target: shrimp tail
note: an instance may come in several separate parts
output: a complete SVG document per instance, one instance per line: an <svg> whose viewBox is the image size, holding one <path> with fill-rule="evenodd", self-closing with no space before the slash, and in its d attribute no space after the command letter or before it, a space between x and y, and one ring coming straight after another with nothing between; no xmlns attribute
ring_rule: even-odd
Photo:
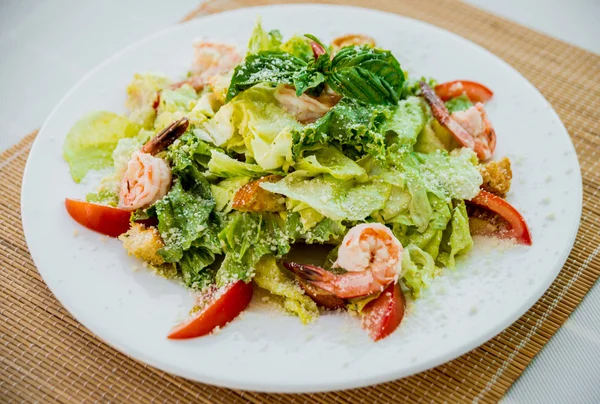
<svg viewBox="0 0 600 404"><path fill-rule="evenodd" d="M314 282L321 282L325 281L329 278L331 274L324 269L317 266L301 264L293 262L284 261L283 266L301 278L307 281Z"/></svg>
<svg viewBox="0 0 600 404"><path fill-rule="evenodd" d="M141 149L141 153L146 153L154 155L165 149L181 136L187 129L189 125L189 119L184 117L172 123L147 142Z"/></svg>

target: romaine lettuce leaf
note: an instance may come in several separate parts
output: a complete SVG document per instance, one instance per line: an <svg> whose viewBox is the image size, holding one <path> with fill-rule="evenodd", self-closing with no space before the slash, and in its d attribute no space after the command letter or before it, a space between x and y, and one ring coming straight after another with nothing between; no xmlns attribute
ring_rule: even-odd
<svg viewBox="0 0 600 404"><path fill-rule="evenodd" d="M414 151L427 154L432 153L438 150L445 150L446 147L442 141L438 137L432 128L431 122L427 122L417 137L417 141L414 146Z"/></svg>
<svg viewBox="0 0 600 404"><path fill-rule="evenodd" d="M372 213L383 208L391 190L391 186L386 183L377 181L364 183L358 183L352 180L339 180L327 174L309 178L305 172L298 171L293 173L276 183L261 182L260 186L267 191L284 195L288 197L305 203L323 215L334 220L363 220Z"/></svg>
<svg viewBox="0 0 600 404"><path fill-rule="evenodd" d="M428 154L415 154L420 163L419 168L425 185L428 190L442 198L461 199L471 199L478 194L482 182L482 178L480 173L476 166L477 162L474 158L475 154L472 150L464 148L451 153L441 150Z"/></svg>
<svg viewBox="0 0 600 404"><path fill-rule="evenodd" d="M159 252L166 262L179 262L183 256L183 252L189 249L196 240L201 238L209 229L209 216L216 204L207 190L208 185L200 183L188 191L184 190L180 181L176 181L169 192L165 197L154 204L158 221L158 229L165 245Z"/></svg>
<svg viewBox="0 0 600 404"><path fill-rule="evenodd" d="M204 248L195 248L193 247L184 252L182 258L178 263L178 267L181 273L184 284L191 289L201 290L213 284L215 280L215 271L208 267L215 261L215 255L210 251Z"/></svg>
<svg viewBox="0 0 600 404"><path fill-rule="evenodd" d="M347 228L343 225L341 221L336 221L329 218L324 218L313 225L309 227L304 225L301 213L293 212L289 212L286 218L286 232L288 237L294 241L301 240L307 244L311 244L316 243L320 244L329 243L336 243L341 241L346 232Z"/></svg>
<svg viewBox="0 0 600 404"><path fill-rule="evenodd" d="M140 131L141 127L137 124L122 116L107 111L98 111L87 115L74 124L67 135L63 147L63 157L69 165L72 177L75 182L80 182L90 170L98 170L110 167L113 163L112 155L119 141L124 138L132 138L137 136Z"/></svg>
<svg viewBox="0 0 600 404"><path fill-rule="evenodd" d="M281 44L282 38L281 33L277 30L272 30L268 32L263 29L260 19L256 23L250 38L248 45L248 53L252 54L257 53L261 51L274 51L279 50Z"/></svg>
<svg viewBox="0 0 600 404"><path fill-rule="evenodd" d="M401 278L403 282L409 289L414 300L419 297L423 289L429 286L433 278L441 272L435 265L433 258L428 254L415 245L410 244L405 246L402 257L402 271Z"/></svg>
<svg viewBox="0 0 600 404"><path fill-rule="evenodd" d="M127 97L125 105L130 111L129 119L134 122L147 129L152 129L156 115L154 105L157 99L159 91L165 89L171 84L171 80L165 76L157 74L149 73L140 74L136 73L132 81L127 88Z"/></svg>
<svg viewBox="0 0 600 404"><path fill-rule="evenodd" d="M317 150L329 144L341 147L346 155L362 155L369 154L381 159L385 156L386 138L384 130L385 122L393 116L394 108L378 105L364 105L348 99L343 99L324 116L315 122L293 132L293 151L295 156L301 156L305 150Z"/></svg>
<svg viewBox="0 0 600 404"><path fill-rule="evenodd" d="M218 151L219 149L199 139L195 131L189 131L184 134L170 146L167 151L167 159L170 163L173 174L187 183L200 182L204 182L204 173L207 168L212 155L213 150Z"/></svg>
<svg viewBox="0 0 600 404"><path fill-rule="evenodd" d="M225 213L229 213L232 209L233 198L240 187L246 184L252 180L250 177L231 177L233 178L228 178L216 184L211 184L211 191L216 202L215 210Z"/></svg>
<svg viewBox="0 0 600 404"><path fill-rule="evenodd" d="M228 221L218 236L225 253L224 260L216 275L217 285L222 286L232 281L239 280L249 281L255 274L255 266L261 257L268 255L280 257L288 252L290 247L284 230L276 215L244 212L235 212L229 215Z"/></svg>
<svg viewBox="0 0 600 404"><path fill-rule="evenodd" d="M226 154L217 150L211 150L211 158L207 166L210 172L211 173L218 177L226 178L237 177L250 177L254 178L266 175L268 173L259 166L255 164L246 163L233 159Z"/></svg>
<svg viewBox="0 0 600 404"><path fill-rule="evenodd" d="M400 101L389 119L385 121L382 131L386 133L392 132L396 135L387 141L394 145L406 145L413 146L417 140L418 135L424 127L426 120L425 114L421 100L417 97L411 97L407 99Z"/></svg>
<svg viewBox="0 0 600 404"><path fill-rule="evenodd" d="M254 280L258 286L283 299L282 304L287 311L298 316L304 325L317 318L319 314L316 303L309 297L304 292L294 281L286 277L279 268L275 259L271 256L266 256L256 263Z"/></svg>
<svg viewBox="0 0 600 404"><path fill-rule="evenodd" d="M473 247L473 242L469 228L469 221L464 201L456 202L450 223L444 232L441 243L441 251L437 259L440 263L449 268L454 269L456 265L455 260L456 255L465 254Z"/></svg>
<svg viewBox="0 0 600 404"><path fill-rule="evenodd" d="M312 48L310 44L310 40L305 37L299 36L293 36L287 41L281 45L281 50L291 54L307 62L308 62L314 59Z"/></svg>
<svg viewBox="0 0 600 404"><path fill-rule="evenodd" d="M307 153L295 164L294 168L299 171L301 170L306 172L312 176L325 173L329 174L335 178L344 180L353 178L366 179L366 171L354 161L343 154L339 149L334 146L327 146L327 147L316 151Z"/></svg>
<svg viewBox="0 0 600 404"><path fill-rule="evenodd" d="M198 96L193 88L189 84L185 84L177 89L166 89L161 92L160 97L160 101L157 110L157 114L154 126L156 130L161 130L168 126L173 122L189 114L194 108L198 101ZM190 122L194 124L198 122Z"/></svg>

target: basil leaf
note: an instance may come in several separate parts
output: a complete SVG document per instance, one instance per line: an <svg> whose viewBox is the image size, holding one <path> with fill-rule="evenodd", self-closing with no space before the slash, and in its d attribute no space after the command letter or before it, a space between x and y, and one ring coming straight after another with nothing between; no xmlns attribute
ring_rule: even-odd
<svg viewBox="0 0 600 404"><path fill-rule="evenodd" d="M300 96L308 90L316 88L327 80L324 74L318 71L306 69L302 69L294 78L293 83L296 89L296 96Z"/></svg>
<svg viewBox="0 0 600 404"><path fill-rule="evenodd" d="M278 84L294 84L294 78L298 72L308 65L305 61L288 53L280 51L261 51L255 54L248 55L243 63L237 66L234 71L228 91L226 100L229 101L239 93L257 84L263 83Z"/></svg>
<svg viewBox="0 0 600 404"><path fill-rule="evenodd" d="M370 104L395 104L399 101L399 97L405 77L398 62L390 52L365 46L342 47L331 62L331 70L327 76L327 84L335 91L345 96Z"/></svg>

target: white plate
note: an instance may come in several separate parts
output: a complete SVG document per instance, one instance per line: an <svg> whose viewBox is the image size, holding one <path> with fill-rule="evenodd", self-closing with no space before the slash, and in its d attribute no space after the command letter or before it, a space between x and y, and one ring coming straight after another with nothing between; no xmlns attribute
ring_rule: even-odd
<svg viewBox="0 0 600 404"><path fill-rule="evenodd" d="M123 50L92 71L64 97L43 126L30 153L23 183L22 210L25 233L32 256L44 280L63 305L84 325L114 348L160 369L198 381L240 389L285 392L304 392L351 388L396 379L439 365L471 350L503 330L530 308L554 280L572 247L581 212L581 179L575 151L565 128L546 100L516 71L491 53L457 36L424 23L391 14L349 7L301 5L244 9L206 17L162 31ZM99 109L124 112L125 88L134 72L157 71L176 77L183 75L191 63L193 40L203 36L244 46L258 14L262 16L265 28L280 28L285 37L295 33L312 33L327 41L337 34L363 32L375 37L381 47L393 50L404 68L414 75L434 76L441 81L463 78L479 81L493 89L496 95L487 108L498 133L496 156L509 156L513 162L514 178L509 200L523 213L533 234L533 247L496 248L493 242L477 239L474 251L456 269L435 280L392 336L378 343L371 342L354 317L338 315L324 315L312 325L302 326L296 318L254 307L216 335L182 342L166 340L166 332L185 316L193 301L182 287L142 270L132 271L139 263L128 257L117 240L107 240L77 225L66 213L63 203L65 197L84 197L84 187L73 183L61 155L62 142L71 125L86 113Z"/></svg>

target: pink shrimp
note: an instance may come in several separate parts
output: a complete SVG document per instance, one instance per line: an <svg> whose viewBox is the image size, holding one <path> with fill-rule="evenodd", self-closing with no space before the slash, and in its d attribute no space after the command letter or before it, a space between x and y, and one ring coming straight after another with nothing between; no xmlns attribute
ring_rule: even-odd
<svg viewBox="0 0 600 404"><path fill-rule="evenodd" d="M174 122L151 139L138 151L134 152L128 164L120 185L119 202L119 208L131 211L149 206L166 195L171 183L171 169L163 159L153 156L164 149L186 131L189 123L187 117Z"/></svg>
<svg viewBox="0 0 600 404"><path fill-rule="evenodd" d="M425 83L421 81L420 85L424 98L431 108L433 116L437 121L449 131L461 146L470 148L474 150L480 160L487 160L491 158L495 150L496 144L496 136L495 131L488 118L485 110L483 104L479 102L465 111L458 111L450 114L440 97Z"/></svg>
<svg viewBox="0 0 600 404"><path fill-rule="evenodd" d="M291 87L282 85L278 87L274 95L277 100L286 111L292 115L299 121L304 124L314 122L323 116L338 102L341 97L337 94L327 89L318 97L312 97L304 93L300 97L296 96L296 91Z"/></svg>
<svg viewBox="0 0 600 404"><path fill-rule="evenodd" d="M313 285L342 298L349 298L365 296L382 291L390 284L397 281L401 268L402 245L387 227L378 223L368 223L358 225L351 229L344 238L338 252L338 258L333 266L345 269L348 272L341 274L335 274L319 267L287 262L283 263L285 267Z"/></svg>
<svg viewBox="0 0 600 404"><path fill-rule="evenodd" d="M210 83L215 77L228 72L241 62L241 56L235 47L230 45L220 43L208 42L199 42L194 45L195 53L191 71L192 75L189 79L179 82L173 85L174 89L184 84L189 84L197 90L200 90Z"/></svg>

